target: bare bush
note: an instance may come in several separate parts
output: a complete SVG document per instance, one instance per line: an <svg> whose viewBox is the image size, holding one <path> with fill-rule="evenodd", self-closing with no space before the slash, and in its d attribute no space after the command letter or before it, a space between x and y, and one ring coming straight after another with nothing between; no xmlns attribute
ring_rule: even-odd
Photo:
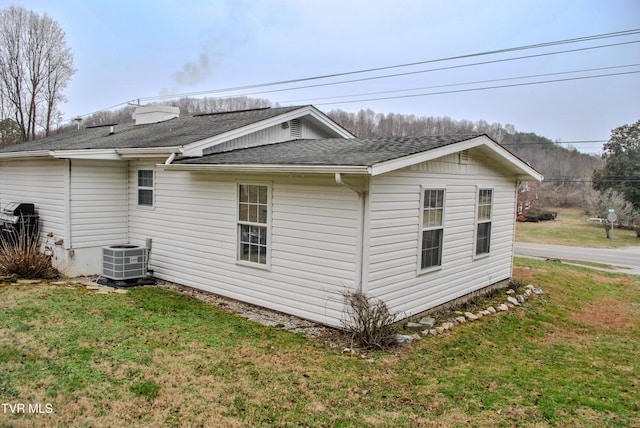
<svg viewBox="0 0 640 428"><path fill-rule="evenodd" d="M372 298L360 292L345 291L343 294L347 310L348 319L343 320L343 327L352 335L352 339L360 346L366 349L384 349L396 344L396 332L400 315L397 313L391 313L384 301Z"/></svg>
<svg viewBox="0 0 640 428"><path fill-rule="evenodd" d="M0 275L14 275L20 278L31 279L50 279L58 277L60 273L52 266L52 254L41 251L41 242L37 234L21 233L3 234L0 238Z"/></svg>

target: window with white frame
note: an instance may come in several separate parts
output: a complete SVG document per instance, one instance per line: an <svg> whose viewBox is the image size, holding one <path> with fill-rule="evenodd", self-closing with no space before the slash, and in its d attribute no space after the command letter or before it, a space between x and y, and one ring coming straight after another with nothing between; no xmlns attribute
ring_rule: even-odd
<svg viewBox="0 0 640 428"><path fill-rule="evenodd" d="M263 265L267 265L269 245L268 241L269 189L268 185L238 184L238 240L239 244L238 253L238 260Z"/></svg>
<svg viewBox="0 0 640 428"><path fill-rule="evenodd" d="M476 243L476 256L487 254L490 252L491 228L493 189L479 189L478 193L477 216Z"/></svg>
<svg viewBox="0 0 640 428"><path fill-rule="evenodd" d="M147 206L152 207L154 200L153 194L154 190L154 173L153 169L138 169L137 174L137 200L138 206Z"/></svg>
<svg viewBox="0 0 640 428"><path fill-rule="evenodd" d="M444 214L444 201L445 191L442 189L423 189L422 223L421 249L420 266L421 270L431 269L441 265L442 259L443 234Z"/></svg>

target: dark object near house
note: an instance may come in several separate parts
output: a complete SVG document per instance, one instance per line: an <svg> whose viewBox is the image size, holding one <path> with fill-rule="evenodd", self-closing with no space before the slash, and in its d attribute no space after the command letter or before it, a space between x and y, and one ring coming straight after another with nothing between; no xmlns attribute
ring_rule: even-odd
<svg viewBox="0 0 640 428"><path fill-rule="evenodd" d="M16 243L18 237L24 234L30 239L36 238L38 233L38 217L35 212L35 204L29 203L9 202L0 212L0 235L5 242Z"/></svg>
<svg viewBox="0 0 640 428"><path fill-rule="evenodd" d="M534 222L555 220L557 216L557 212L553 212L544 210L531 210L522 215L518 216L518 221L527 222Z"/></svg>

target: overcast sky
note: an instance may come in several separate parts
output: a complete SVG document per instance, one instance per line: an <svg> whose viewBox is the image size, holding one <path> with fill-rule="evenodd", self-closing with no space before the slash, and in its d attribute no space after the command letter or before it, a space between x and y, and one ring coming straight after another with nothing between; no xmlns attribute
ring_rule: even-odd
<svg viewBox="0 0 640 428"><path fill-rule="evenodd" d="M454 1L362 0L248 0L238 1L28 0L12 1L0 0L0 8L15 4L52 17L65 30L77 71L65 93L69 101L60 107L68 119L133 100L169 94L185 94L435 60L615 32L640 29L640 0L573 1L463 0ZM336 108L354 112L361 109L428 116L448 116L454 119L481 120L514 125L519 132L531 132L560 141L607 140L613 128L640 120L640 33L548 47L477 56L296 83L231 92L211 93L207 96L249 94L286 105L314 104L324 112ZM580 151L599 152L603 143L574 144ZM257 92L355 80L361 81L266 93ZM529 85L525 83L603 75L619 75ZM473 89L508 85L518 86L478 90ZM399 73L406 75L370 79ZM566 50L590 49L561 53Z"/></svg>

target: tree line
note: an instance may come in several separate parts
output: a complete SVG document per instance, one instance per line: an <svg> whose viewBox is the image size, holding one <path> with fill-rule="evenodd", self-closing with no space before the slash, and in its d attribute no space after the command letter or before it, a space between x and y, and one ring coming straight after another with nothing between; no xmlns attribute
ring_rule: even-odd
<svg viewBox="0 0 640 428"><path fill-rule="evenodd" d="M63 90L69 83L75 71L71 52L66 43L65 34L60 25L45 14L41 15L17 6L10 6L0 11L0 135L3 144L32 140L40 133L48 136L53 127L62 117L57 107L64 99Z"/></svg>

